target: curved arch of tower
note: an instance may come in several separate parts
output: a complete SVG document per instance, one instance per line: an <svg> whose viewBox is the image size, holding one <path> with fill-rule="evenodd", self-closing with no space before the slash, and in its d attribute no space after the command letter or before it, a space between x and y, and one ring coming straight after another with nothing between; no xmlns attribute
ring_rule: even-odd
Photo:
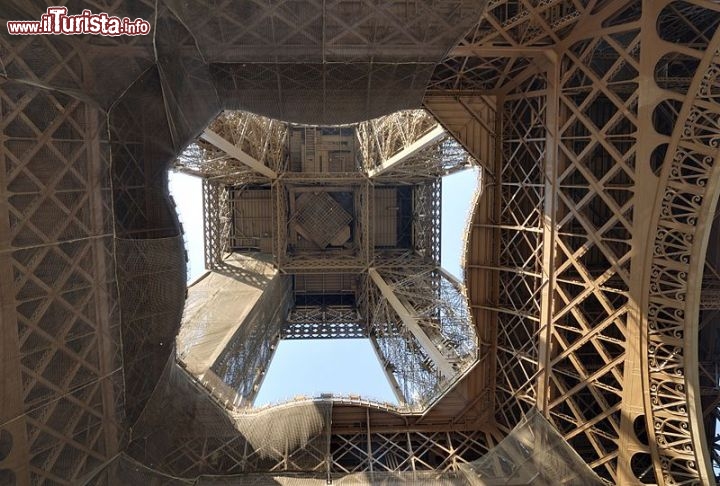
<svg viewBox="0 0 720 486"><path fill-rule="evenodd" d="M0 367L0 484L451 484L716 484L720 463L717 424L720 417L720 239L717 208L720 180L720 4L705 0L450 0L359 2L350 0L79 2L71 8L151 21L150 35L107 37L88 35L8 35L5 20L39 20L47 7L35 1L12 0L0 4ZM398 407L354 397L323 396L256 410L251 405L278 339L341 337L370 338L398 398ZM439 266L440 178L472 161L481 168L482 182L465 235L464 282L452 278ZM187 288L182 229L166 186L169 167L202 176L206 277Z"/></svg>

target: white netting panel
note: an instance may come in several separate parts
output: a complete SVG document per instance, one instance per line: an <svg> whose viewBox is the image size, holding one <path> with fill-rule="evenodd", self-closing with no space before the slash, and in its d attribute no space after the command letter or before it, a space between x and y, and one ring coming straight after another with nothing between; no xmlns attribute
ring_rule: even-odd
<svg viewBox="0 0 720 486"><path fill-rule="evenodd" d="M191 481L184 479L176 479L145 468L127 457L121 456L106 467L91 484L112 486L124 484L113 478L131 478L151 485L180 484L227 486L317 486L331 484L344 486L359 485L376 485L391 486L408 484L434 486L470 486L521 485L554 486L560 484L572 486L599 486L604 484L545 418L534 408L511 432L504 440L478 460L460 465L456 469L445 471L368 472L342 475L321 472L296 474L257 473L227 476L200 476ZM284 411L279 410L279 425L272 426L267 422L269 438L264 440L276 440L274 431L280 428Z"/></svg>

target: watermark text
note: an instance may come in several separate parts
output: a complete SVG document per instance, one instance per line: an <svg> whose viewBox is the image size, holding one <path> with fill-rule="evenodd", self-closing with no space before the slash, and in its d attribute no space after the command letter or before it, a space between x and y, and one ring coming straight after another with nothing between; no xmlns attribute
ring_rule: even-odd
<svg viewBox="0 0 720 486"><path fill-rule="evenodd" d="M46 13L42 15L40 21L7 21L8 33L12 35L77 35L86 34L106 36L137 35L145 35L149 33L151 26L149 22L140 18L134 19L111 16L106 13L93 14L90 10L85 9L79 15L68 15L67 7L53 6L47 8Z"/></svg>

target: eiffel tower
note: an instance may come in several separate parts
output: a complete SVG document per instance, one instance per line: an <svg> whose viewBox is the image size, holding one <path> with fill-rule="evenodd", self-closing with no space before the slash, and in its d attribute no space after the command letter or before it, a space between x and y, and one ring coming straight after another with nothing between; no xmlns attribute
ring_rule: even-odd
<svg viewBox="0 0 720 486"><path fill-rule="evenodd" d="M0 35L0 298L0 485L102 485L538 484L707 485L718 483L720 255L717 210L720 183L720 4L707 0L255 0L96 2L82 0L68 5L69 15L89 11L151 22L148 35ZM398 403L378 403L359 396L302 397L273 407L255 408L253 402L280 339L368 338L379 358ZM470 166L477 166L482 178L464 238L464 279L454 279L439 265L441 177ZM169 168L203 177L204 226L183 229L166 185ZM204 232L206 276L187 287L183 232ZM33 0L9 0L0 5L2 21L39 21L48 7Z"/></svg>

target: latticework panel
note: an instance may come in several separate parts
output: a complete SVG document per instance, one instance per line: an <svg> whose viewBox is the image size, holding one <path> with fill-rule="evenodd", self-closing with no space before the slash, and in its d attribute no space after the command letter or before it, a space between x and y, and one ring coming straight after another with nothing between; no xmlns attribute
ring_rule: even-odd
<svg viewBox="0 0 720 486"><path fill-rule="evenodd" d="M706 219L714 205L703 198L708 193L716 197L711 167L715 152L714 48L712 43L720 18L708 3L679 1L655 2L528 2L494 1L480 23L437 69L430 93L438 96L447 91L496 95L503 118L501 187L499 254L497 268L500 284L499 313L497 356L499 376L495 390L499 425L512 424L527 407L537 405L559 427L569 442L602 477L613 482L707 482L709 453L698 422L703 414L695 400L696 376L683 368L696 359L696 305L710 312L712 289L700 292L703 247L694 232L707 239ZM429 106L440 114L451 109L430 99ZM650 254L654 254L655 269L645 269ZM451 117L450 126L461 126Z"/></svg>
<svg viewBox="0 0 720 486"><path fill-rule="evenodd" d="M370 471L381 473L399 473L433 471L440 473L457 472L459 465L471 462L482 456L496 442L484 431L436 430L421 431L405 426L393 430L377 429L369 415L363 419L363 430L358 432L334 431L330 428L332 402L319 400L293 402L277 407L245 413L232 412L223 408L184 371L171 362L166 369L158 390L135 427L135 439L128 449L134 457L162 472L178 477L193 478L202 474L243 474L265 472L280 474L302 472L310 477L330 475L337 477Z"/></svg>
<svg viewBox="0 0 720 486"><path fill-rule="evenodd" d="M499 372L496 388L496 414L499 425L509 430L535 402L537 394L535 378L539 356L538 345L542 257L543 248L542 233L542 207L544 195L544 181L541 162L546 150L545 95L541 92L547 85L545 76L533 76L505 102L502 111L504 131L502 141L503 166L499 175L500 187L499 274L499 299L497 307L497 368Z"/></svg>
<svg viewBox="0 0 720 486"><path fill-rule="evenodd" d="M310 440L305 446L306 452L314 454L317 461L316 467L302 472L293 472L292 457L288 457L267 471L241 473L242 469L250 469L252 459L235 448L238 453L236 467L229 467L237 474L226 476L216 476L209 472L201 477L194 476L184 479L169 475L147 467L123 454L109 464L87 484L113 486L119 484L133 484L141 482L155 486L174 485L245 485L268 486L280 484L290 486L319 486L331 480L333 484L348 485L385 485L408 484L435 485L471 485L475 476L472 466L487 450L488 437L486 433L456 431L448 432L369 432L357 435L333 435L329 445ZM204 441L201 446L216 462L231 447L228 443L221 447L218 442Z"/></svg>
<svg viewBox="0 0 720 486"><path fill-rule="evenodd" d="M413 188L413 215L412 236L413 246L421 257L436 263L440 263L441 247L440 231L441 209L441 194L442 180L438 177Z"/></svg>
<svg viewBox="0 0 720 486"><path fill-rule="evenodd" d="M212 180L203 178L202 182L204 247L205 268L210 269L216 268L222 265L222 258L229 248L229 237L231 233L232 218L231 214L230 196L228 187Z"/></svg>
<svg viewBox="0 0 720 486"><path fill-rule="evenodd" d="M436 121L428 114L421 110L407 110L364 122L358 124L356 132L362 156L362 164L366 172L378 167L384 162L411 145L436 126Z"/></svg>
<svg viewBox="0 0 720 486"><path fill-rule="evenodd" d="M328 246L336 235L352 221L352 217L328 192L319 192L317 193L304 193L296 200L297 208L292 220L306 236L320 248L323 249Z"/></svg>
<svg viewBox="0 0 720 486"><path fill-rule="evenodd" d="M3 144L0 155L2 213L0 255L3 299L1 336L7 342L2 353L3 382L0 393L0 427L6 464L19 466L2 473L21 482L69 484L101 464L118 449L123 418L120 328L115 272L109 154L101 114L90 105L58 92L48 92L6 80L0 87L0 114Z"/></svg>
<svg viewBox="0 0 720 486"><path fill-rule="evenodd" d="M611 16L603 25L613 33L575 42L564 54L559 75L558 156L552 188L557 195L554 219L556 230L550 257L555 263L553 279L553 316L548 331L557 349L546 364L552 369L548 377L548 386L557 392L542 397L560 430L567 431L569 441L603 477L617 481L615 456L620 436L620 406L623 396L625 347L630 280L631 243L633 227L633 188L635 177L637 114L637 82L639 29L632 23L635 18L627 12L616 20ZM573 432L580 423L593 423L583 435Z"/></svg>
<svg viewBox="0 0 720 486"><path fill-rule="evenodd" d="M276 59L280 63L334 63L389 62L410 58L420 61L441 56L445 50L436 46L455 42L459 23L467 28L479 15L482 5L464 0L442 0L409 8L402 2L392 1L374 8L341 2L326 6L321 0L307 0L302 3L302 10L293 5L280 5L275 8L265 5L248 6L242 9L227 8L231 2L219 1L211 13L197 3L173 5L173 10L182 21L193 32L205 58L222 63L258 63ZM347 20L354 16L358 18L354 23Z"/></svg>
<svg viewBox="0 0 720 486"><path fill-rule="evenodd" d="M529 70L535 70L533 59L540 49L552 47L576 28L579 21L604 8L601 2L579 2L560 0L544 1L498 0L490 3L480 21L436 68L428 87L429 91L470 93L475 92L490 93L500 91L526 76Z"/></svg>
<svg viewBox="0 0 720 486"><path fill-rule="evenodd" d="M494 442L487 433L476 431L447 431L409 432L401 431L375 432L370 422L367 432L356 434L333 434L330 445L331 449L332 472L350 474L370 471L380 473L396 473L432 470L438 473L446 473L457 470L460 465L476 460L487 452Z"/></svg>
<svg viewBox="0 0 720 486"><path fill-rule="evenodd" d="M476 56L457 71L454 79L441 82L489 92L502 86L503 137L502 142L503 167L499 174L500 212L498 269L500 282L498 314L496 409L499 424L509 428L534 404L547 411L576 449L605 477L615 479L614 457L619 433L619 402L622 396L624 319L627 310L628 268L632 220L630 212L634 144L628 139L633 127L634 87L623 81L636 76L625 52L633 52L635 38L612 23L617 39L600 40L593 31L593 42L581 46L585 57L572 51L557 66L538 57L531 49L517 49L495 59L481 24L462 47ZM499 14L508 27L502 34L507 45L528 47L551 43L570 34L565 22L579 17L578 6L547 5L523 12L527 6L502 1L489 10L483 22L495 25ZM559 140L561 144L547 146L549 140ZM445 64L459 66L454 59ZM622 9L616 4L607 9Z"/></svg>
<svg viewBox="0 0 720 486"><path fill-rule="evenodd" d="M659 25L659 37L675 44L678 52L652 52L655 85L663 89L656 97L657 110L670 107L674 123L670 136L658 141L656 152L662 149L660 175L664 190L658 195L657 222L649 280L647 354L649 368L646 380L651 392L651 400L645 408L652 426L649 435L656 442L660 463L654 469L665 481L688 482L701 478L706 482L714 477L709 453L713 448L715 429L705 438L699 376L695 364L698 360L699 313L702 297L701 289L707 244L718 198L718 150L720 107L716 89L720 64L720 10L715 6L700 2L674 1L652 12ZM668 133L662 120L654 117L654 129L661 133ZM674 102L678 93L688 94L681 105Z"/></svg>
<svg viewBox="0 0 720 486"><path fill-rule="evenodd" d="M312 306L297 306L292 309L281 332L281 339L317 339L330 338L334 339L345 338L367 338L367 330L362 318L355 306L330 305L326 306L320 305Z"/></svg>

